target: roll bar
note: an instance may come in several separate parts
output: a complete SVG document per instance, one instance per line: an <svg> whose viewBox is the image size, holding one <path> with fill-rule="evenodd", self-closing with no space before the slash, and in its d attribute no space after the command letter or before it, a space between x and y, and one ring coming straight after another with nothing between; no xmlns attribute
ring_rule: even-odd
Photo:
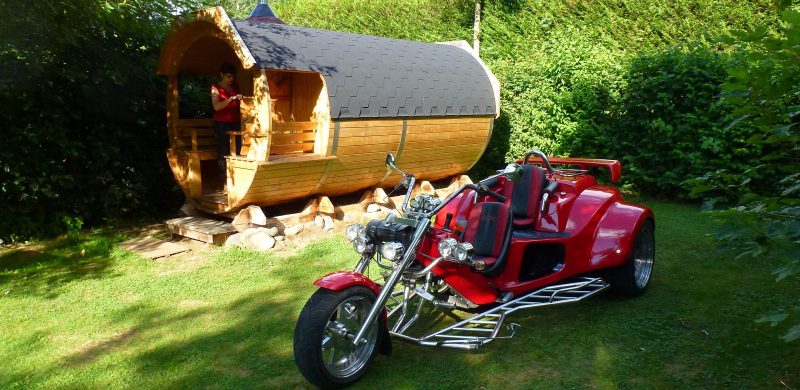
<svg viewBox="0 0 800 390"><path fill-rule="evenodd" d="M530 157L534 155L540 158L548 171L552 176L555 172L546 155L542 151L538 150L534 150L532 149L527 152L524 156L523 161L522 159L522 164L527 164Z"/></svg>

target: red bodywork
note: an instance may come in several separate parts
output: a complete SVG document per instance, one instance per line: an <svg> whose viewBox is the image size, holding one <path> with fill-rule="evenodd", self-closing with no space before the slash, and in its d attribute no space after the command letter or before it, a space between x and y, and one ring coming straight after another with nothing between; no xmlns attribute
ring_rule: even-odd
<svg viewBox="0 0 800 390"><path fill-rule="evenodd" d="M543 234L535 238L512 237L503 272L496 277L487 278L465 266L447 262L440 263L433 271L463 296L478 305L494 303L502 293L511 292L516 296L574 276L621 265L627 261L634 234L645 220L653 218L653 213L649 208L624 202L616 188L596 184L594 177L585 173L571 172L567 175L560 175L558 169L555 175L548 174L548 179L559 184L548 200L543 214L539 216L534 230ZM418 251L418 261L426 265L439 256L438 241L455 235L440 229L447 213L453 214L453 221L465 220L473 203L474 193L466 192L452 202L436 216L434 227L424 239ZM525 249L535 244L560 244L563 248L563 262L558 270L544 276L530 280L522 280L519 274L525 260ZM550 163L577 166L584 170L590 167L600 167L609 169L612 181L617 181L621 173L620 162L613 160L575 159L567 158L550 158ZM501 193L505 181L501 179L495 191ZM488 198L477 201L492 201Z"/></svg>
<svg viewBox="0 0 800 390"><path fill-rule="evenodd" d="M361 285L369 288L374 291L377 296L380 292L379 286L370 279L359 273L347 271L339 271L330 273L315 281L314 284L320 287L335 291L342 290L355 285Z"/></svg>
<svg viewBox="0 0 800 390"><path fill-rule="evenodd" d="M624 202L616 188L598 185L594 177L584 172L555 170L555 174L547 174L548 180L557 182L558 186L547 201L544 210L535 223L535 237L512 237L502 272L493 278L486 277L467 266L445 261L433 268L433 272L465 298L478 305L495 303L502 294L510 292L517 296L575 276L622 265L628 260L633 238L644 221L654 218L649 208ZM475 192L466 190L437 214L433 226L423 239L417 250L417 261L426 266L439 257L438 242L446 238L458 238L458 234L464 230L467 217L475 202ZM520 276L526 262L526 249L532 245L534 251L542 245L561 248L561 262L548 274L528 280ZM352 272L334 272L316 281L317 286L333 290L340 290L353 285L363 285L378 293L380 287L363 275ZM551 164L577 166L584 170L590 167L609 168L611 181L617 181L621 173L620 162L613 160L550 158ZM448 213L452 215L452 232L442 229ZM493 190L501 194L506 180L501 178ZM478 197L477 202L494 201L488 197Z"/></svg>

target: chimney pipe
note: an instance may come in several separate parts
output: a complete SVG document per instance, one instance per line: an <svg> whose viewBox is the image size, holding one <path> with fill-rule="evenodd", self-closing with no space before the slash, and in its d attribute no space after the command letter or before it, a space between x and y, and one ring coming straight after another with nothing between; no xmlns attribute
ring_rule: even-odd
<svg viewBox="0 0 800 390"><path fill-rule="evenodd" d="M274 23L285 24L275 13L268 4L266 0L259 0L257 4L252 11L248 18L248 20L267 22Z"/></svg>

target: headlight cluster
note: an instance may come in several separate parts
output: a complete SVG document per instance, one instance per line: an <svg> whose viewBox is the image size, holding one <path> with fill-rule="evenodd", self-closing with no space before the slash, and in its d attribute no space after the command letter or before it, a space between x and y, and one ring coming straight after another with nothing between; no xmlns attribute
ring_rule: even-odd
<svg viewBox="0 0 800 390"><path fill-rule="evenodd" d="M440 255L445 259L454 260L460 263L466 263L470 261L474 253L474 247L469 243L458 243L455 239L449 238L439 242L438 247Z"/></svg>
<svg viewBox="0 0 800 390"><path fill-rule="evenodd" d="M356 252L360 254L370 253L374 252L374 245L371 241L366 235L366 232L364 226L357 224L352 224L347 227L345 233L346 237L349 241L353 242L353 246Z"/></svg>

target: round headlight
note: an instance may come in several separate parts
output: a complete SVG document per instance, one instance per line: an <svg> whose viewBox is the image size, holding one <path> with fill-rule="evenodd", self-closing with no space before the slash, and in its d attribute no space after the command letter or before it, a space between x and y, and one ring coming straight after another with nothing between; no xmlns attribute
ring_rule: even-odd
<svg viewBox="0 0 800 390"><path fill-rule="evenodd" d="M452 258L457 241L453 238L449 238L443 240L439 242L438 247L440 255L445 258Z"/></svg>
<svg viewBox="0 0 800 390"><path fill-rule="evenodd" d="M455 259L459 262L465 262L470 261L474 253L474 249L472 244L468 243L461 243L455 246Z"/></svg>
<svg viewBox="0 0 800 390"><path fill-rule="evenodd" d="M393 261L399 259L402 255L404 247L401 243L397 242L388 242L381 245L381 255L388 260Z"/></svg>
<svg viewBox="0 0 800 390"><path fill-rule="evenodd" d="M347 239L352 242L353 241L357 238L359 234L365 230L364 226L363 226L359 224L352 224L348 226L347 227L345 233Z"/></svg>
<svg viewBox="0 0 800 390"><path fill-rule="evenodd" d="M374 246L365 235L359 234L353 242L354 249L361 254L368 253L372 253L374 249Z"/></svg>

